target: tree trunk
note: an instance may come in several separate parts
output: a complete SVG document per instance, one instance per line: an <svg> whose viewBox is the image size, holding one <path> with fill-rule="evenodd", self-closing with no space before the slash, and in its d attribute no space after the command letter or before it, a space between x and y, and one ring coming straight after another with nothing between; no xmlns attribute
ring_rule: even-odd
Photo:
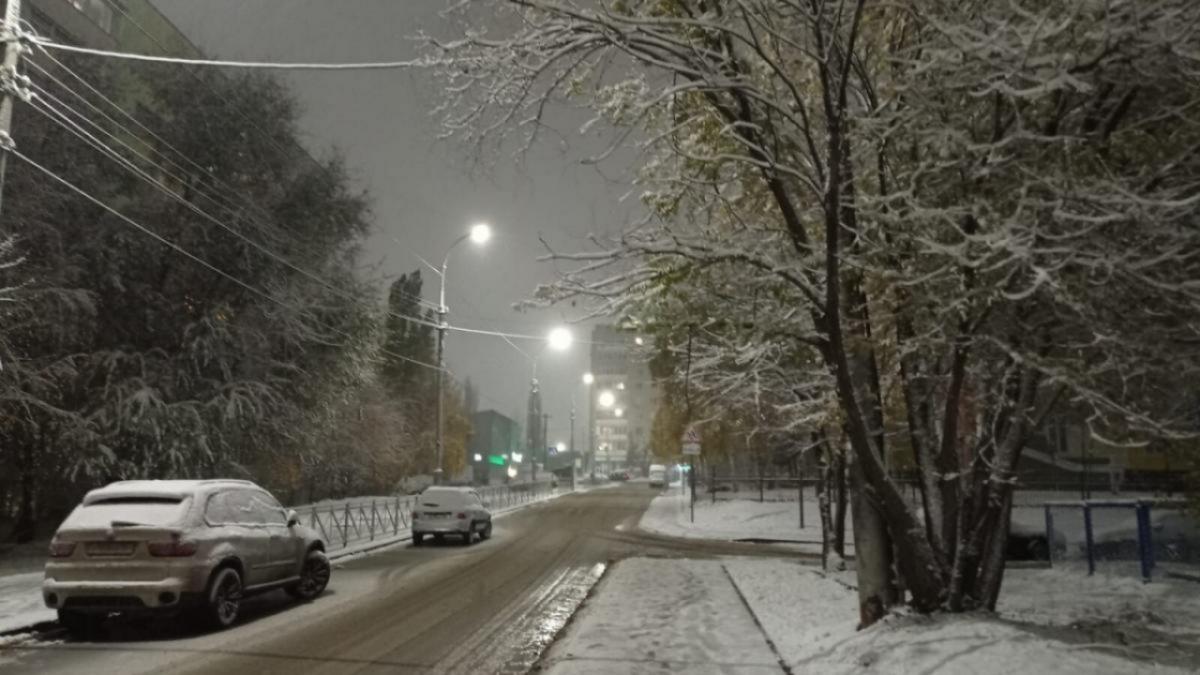
<svg viewBox="0 0 1200 675"><path fill-rule="evenodd" d="M12 535L13 541L18 544L32 542L36 535L36 517L34 511L34 468L30 456L31 452L28 446L22 454L24 460L19 468L19 497L17 514Z"/></svg>
<svg viewBox="0 0 1200 675"><path fill-rule="evenodd" d="M834 475L836 464L831 452L829 445L822 435L814 433L813 440L817 450L817 455L819 474L816 487L822 538L822 565L824 570L828 571L831 554L835 552L835 535L831 504L831 497L836 489ZM839 560L843 555L838 552Z"/></svg>
<svg viewBox="0 0 1200 675"><path fill-rule="evenodd" d="M846 518L848 505L847 472L846 457L847 453L844 449L832 458L833 466L833 485L835 501L833 515L833 544L835 552L844 559L846 555L845 544Z"/></svg>
<svg viewBox="0 0 1200 675"><path fill-rule="evenodd" d="M896 601L892 570L892 545L884 519L871 496L871 489L864 479L859 461L851 458L850 473L853 490L852 507L860 618L859 628L870 626L885 616L888 610Z"/></svg>

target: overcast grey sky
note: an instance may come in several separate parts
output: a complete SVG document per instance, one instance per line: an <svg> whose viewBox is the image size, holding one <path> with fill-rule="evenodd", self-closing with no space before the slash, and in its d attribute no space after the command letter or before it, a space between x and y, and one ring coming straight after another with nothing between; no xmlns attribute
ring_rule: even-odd
<svg viewBox="0 0 1200 675"><path fill-rule="evenodd" d="M421 267L419 256L434 262L473 221L487 220L497 235L483 250L463 244L451 260L448 289L451 324L541 335L569 315L569 308L520 314L511 309L512 303L528 296L537 283L553 279L553 267L534 260L542 251L539 234L560 249L579 249L587 232L615 228L631 206L618 201L629 188L609 181L593 168L582 166L570 149L543 146L519 166L502 157L491 175L474 178L466 172L463 149L435 139L438 124L430 114L440 95L428 73L407 71L294 73L286 76L303 107L302 126L310 148L318 154L335 147L344 153L357 182L373 196L376 228L363 262L380 264L384 274L397 274ZM206 52L224 58L331 62L406 59L416 55L416 45L407 37L422 29L441 35L451 28L438 14L446 0L153 0L159 8ZM452 333L447 346L448 364L458 378L469 377L481 387L481 408L494 408L523 422L530 370L528 362L501 339ZM587 345L576 345L569 354L546 352L539 367L546 411L550 413L550 440L567 439L571 393L582 396L578 378L588 368ZM436 278L425 274L425 297L436 301ZM581 400L576 439L584 439L586 405ZM576 338L587 338L585 327L576 327ZM539 345L520 343L523 348L537 350Z"/></svg>

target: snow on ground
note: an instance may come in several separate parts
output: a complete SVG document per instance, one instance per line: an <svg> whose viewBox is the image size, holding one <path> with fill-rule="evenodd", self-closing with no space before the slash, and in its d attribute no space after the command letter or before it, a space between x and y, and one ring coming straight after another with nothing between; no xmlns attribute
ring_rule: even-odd
<svg viewBox="0 0 1200 675"><path fill-rule="evenodd" d="M0 576L0 633L24 628L45 621L54 621L57 614L43 605L41 591L42 571Z"/></svg>
<svg viewBox="0 0 1200 675"><path fill-rule="evenodd" d="M813 499L805 503L805 528L799 528L799 502L762 502L743 500L719 500L714 503L698 499L695 505L695 522L691 521L689 496L673 491L656 497L641 518L639 527L646 531L677 537L732 540L757 539L799 543L805 551L820 553L821 533L817 502ZM847 521L847 541L852 540L852 532Z"/></svg>
<svg viewBox="0 0 1200 675"><path fill-rule="evenodd" d="M583 609L541 661L551 675L684 672L699 675L712 673L773 674L782 672L777 658L718 561L634 559L618 562L609 571Z"/></svg>
<svg viewBox="0 0 1200 675"><path fill-rule="evenodd" d="M635 558L616 563L541 663L553 675L588 673L779 673L783 662L793 673L930 675L966 673L985 675L1088 673L1098 675L1195 672L1200 586L1163 583L1158 589L1121 579L1081 580L1053 570L1010 570L1000 613L922 616L902 611L865 630L857 630L857 596L852 587L801 563L777 559L684 560ZM1162 640L1163 632L1137 631L1146 624L1145 614L1130 615L1156 605L1171 618L1162 620L1192 635L1177 635L1174 652L1160 644L1138 645L1127 639ZM1119 628L1114 635L1079 628L1075 620L1084 616Z"/></svg>
<svg viewBox="0 0 1200 675"><path fill-rule="evenodd" d="M1138 577L1097 573L1089 578L1083 568L1073 566L1068 568L1007 570L998 606L999 613L1008 618L1036 624L1062 626L1091 621L1112 619L1132 623L1145 623L1159 630L1171 632L1200 633L1200 583L1158 578L1150 583L1142 583Z"/></svg>
<svg viewBox="0 0 1200 675"><path fill-rule="evenodd" d="M1110 617L1117 621L1127 620L1122 608L1139 606L1178 591L1184 594L1168 611L1182 610L1175 620L1195 626L1196 608L1184 609L1187 602L1195 605L1198 589L1165 583L1159 590L1117 579L1103 595L1105 581L1095 578L1084 584L1046 570L1012 570L1008 574L999 616L984 613L933 616L895 615L868 629L856 631L857 602L854 590L808 567L784 560L726 560L725 566L793 672L830 673L920 673L924 675L962 673L978 675L1079 673L1108 674L1193 672L1181 667L1122 657L1121 646L1062 641L1023 621L1039 617L1048 623L1066 626L1074 616ZM1040 602L1037 597L1063 581L1058 593Z"/></svg>

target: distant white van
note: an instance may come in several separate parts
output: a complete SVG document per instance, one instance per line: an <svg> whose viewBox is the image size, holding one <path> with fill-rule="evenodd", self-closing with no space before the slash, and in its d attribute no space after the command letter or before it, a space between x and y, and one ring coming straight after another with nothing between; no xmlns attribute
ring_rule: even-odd
<svg viewBox="0 0 1200 675"><path fill-rule="evenodd" d="M648 474L649 484L651 488L661 488L666 486L667 472L665 465L655 464L649 466Z"/></svg>

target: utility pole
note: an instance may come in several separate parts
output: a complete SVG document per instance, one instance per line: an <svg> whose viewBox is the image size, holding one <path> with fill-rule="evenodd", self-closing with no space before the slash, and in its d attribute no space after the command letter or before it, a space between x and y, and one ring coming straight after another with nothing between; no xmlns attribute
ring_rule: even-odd
<svg viewBox="0 0 1200 675"><path fill-rule="evenodd" d="M540 452L545 453L548 451L548 421L550 417L548 413L543 413L543 423L541 437L541 443ZM537 476L537 469L536 456L533 462L533 478L536 482Z"/></svg>
<svg viewBox="0 0 1200 675"><path fill-rule="evenodd" d="M590 478L594 483L595 475L595 464L596 460L595 455L595 396L592 390L589 390L588 441L586 452L586 456L588 457L587 466Z"/></svg>
<svg viewBox="0 0 1200 675"><path fill-rule="evenodd" d="M446 274L448 257L447 253L447 260L443 262L440 279L440 290L438 310L436 388L437 404L436 464L434 472L434 484L440 486L443 482L444 450L445 446L444 435L444 384L443 380L445 367L444 352L444 346L446 330L446 317L448 312L445 300Z"/></svg>
<svg viewBox="0 0 1200 675"><path fill-rule="evenodd" d="M14 102L13 98L19 86L17 69L21 50L17 37L21 12L20 0L6 0L4 23L2 30L6 41L3 62L0 66L0 81L3 81L3 91L0 100L0 204L2 204L2 197L8 152L15 147L11 134L11 130Z"/></svg>
<svg viewBox="0 0 1200 675"><path fill-rule="evenodd" d="M569 453L571 460L572 489L574 487L575 473L575 432L576 407L574 393L571 398L570 421Z"/></svg>

